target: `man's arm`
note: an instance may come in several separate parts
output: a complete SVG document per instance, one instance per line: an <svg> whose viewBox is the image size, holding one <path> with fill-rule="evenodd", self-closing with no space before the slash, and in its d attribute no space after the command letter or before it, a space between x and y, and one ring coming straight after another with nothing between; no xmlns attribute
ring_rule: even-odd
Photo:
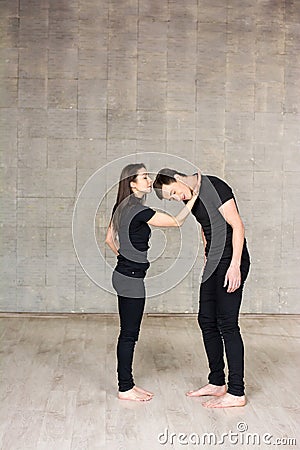
<svg viewBox="0 0 300 450"><path fill-rule="evenodd" d="M240 216L237 210L236 205L234 199L230 199L222 205L219 209L224 218L231 226L233 231L232 236L232 242L233 250L231 262L228 270L226 274L224 282L224 286L226 286L228 281L228 287L227 292L233 292L240 286L241 280L240 268L242 251L243 249L245 233L244 230L244 226Z"/></svg>

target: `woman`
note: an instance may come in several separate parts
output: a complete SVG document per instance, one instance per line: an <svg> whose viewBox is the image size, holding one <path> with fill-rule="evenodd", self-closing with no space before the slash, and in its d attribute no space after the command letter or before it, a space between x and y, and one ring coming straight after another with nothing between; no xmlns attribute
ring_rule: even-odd
<svg viewBox="0 0 300 450"><path fill-rule="evenodd" d="M156 211L144 205L146 195L152 191L152 182L143 163L127 165L122 171L120 178L116 203L113 208L112 217L107 231L106 242L117 256L118 261L112 276L112 284L118 295L118 307L120 319L120 332L117 347L117 360L118 384L119 388L118 399L138 401L147 401L152 399L154 394L135 385L132 374L132 365L135 343L138 339L145 303L145 292L144 279L150 264L147 258L148 243L151 232L149 225L160 227L178 227L182 225L189 214L195 202L199 192L199 184L193 189L191 198L176 217ZM118 235L119 245L117 240Z"/></svg>

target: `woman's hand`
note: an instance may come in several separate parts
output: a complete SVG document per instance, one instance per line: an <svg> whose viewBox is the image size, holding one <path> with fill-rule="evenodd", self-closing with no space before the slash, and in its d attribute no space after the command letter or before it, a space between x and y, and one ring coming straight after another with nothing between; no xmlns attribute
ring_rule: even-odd
<svg viewBox="0 0 300 450"><path fill-rule="evenodd" d="M241 283L241 276L240 267L237 265L230 265L226 273L224 281L224 288L228 284L227 292L230 293L234 292L236 290L240 287Z"/></svg>
<svg viewBox="0 0 300 450"><path fill-rule="evenodd" d="M193 196L197 196L198 197L200 189L201 181L201 174L199 169L197 173L198 178L197 179L197 183L194 189L191 189L192 194Z"/></svg>
<svg viewBox="0 0 300 450"><path fill-rule="evenodd" d="M179 181L182 183L186 186L187 186L190 191L192 195L191 199L189 199L189 201L193 199L194 197L198 197L199 191L200 191L201 179L201 173L199 169L198 168L197 177L197 183L194 189L186 182L186 177L175 174L174 177L177 180L175 181Z"/></svg>

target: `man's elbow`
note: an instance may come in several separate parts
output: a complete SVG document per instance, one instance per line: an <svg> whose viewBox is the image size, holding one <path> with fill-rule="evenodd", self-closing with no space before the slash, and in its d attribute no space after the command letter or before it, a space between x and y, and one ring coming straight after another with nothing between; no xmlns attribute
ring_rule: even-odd
<svg viewBox="0 0 300 450"><path fill-rule="evenodd" d="M245 228L243 223L242 220L240 220L232 224L232 228L244 233L245 232Z"/></svg>

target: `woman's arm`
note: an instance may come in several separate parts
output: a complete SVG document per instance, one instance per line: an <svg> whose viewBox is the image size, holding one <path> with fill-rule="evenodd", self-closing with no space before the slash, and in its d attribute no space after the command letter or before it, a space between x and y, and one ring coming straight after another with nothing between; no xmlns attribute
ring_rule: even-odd
<svg viewBox="0 0 300 450"><path fill-rule="evenodd" d="M202 243L203 241L204 251L204 263L206 263L207 258L205 252L205 250L207 243L204 232L202 226L199 227L201 227Z"/></svg>
<svg viewBox="0 0 300 450"><path fill-rule="evenodd" d="M202 240L204 248L205 248L207 243L204 233L202 226L201 225L201 230Z"/></svg>
<svg viewBox="0 0 300 450"><path fill-rule="evenodd" d="M197 197L197 195L193 195L191 199L190 199L185 206L175 217L167 214L167 213L156 212L153 216L147 223L153 226L162 227L181 227L184 222L190 213Z"/></svg>
<svg viewBox="0 0 300 450"><path fill-rule="evenodd" d="M105 242L111 249L116 255L119 255L118 249L116 245L118 243L116 235L113 229L112 222L110 222L107 232Z"/></svg>
<svg viewBox="0 0 300 450"><path fill-rule="evenodd" d="M201 181L201 177L199 174L197 184L193 191L191 189L192 195L191 199L187 202L185 206L175 217L167 214L166 213L156 212L153 216L147 223L153 226L162 227L180 227L184 222L190 213L198 196L200 188Z"/></svg>
<svg viewBox="0 0 300 450"><path fill-rule="evenodd" d="M234 292L240 285L241 279L240 270L241 258L244 242L245 233L244 230L244 226L235 204L234 199L230 199L222 205L219 209L224 218L231 226L233 231L232 236L232 244L233 250L231 262L228 270L225 277L224 285L225 287L228 281L228 287L227 292Z"/></svg>

